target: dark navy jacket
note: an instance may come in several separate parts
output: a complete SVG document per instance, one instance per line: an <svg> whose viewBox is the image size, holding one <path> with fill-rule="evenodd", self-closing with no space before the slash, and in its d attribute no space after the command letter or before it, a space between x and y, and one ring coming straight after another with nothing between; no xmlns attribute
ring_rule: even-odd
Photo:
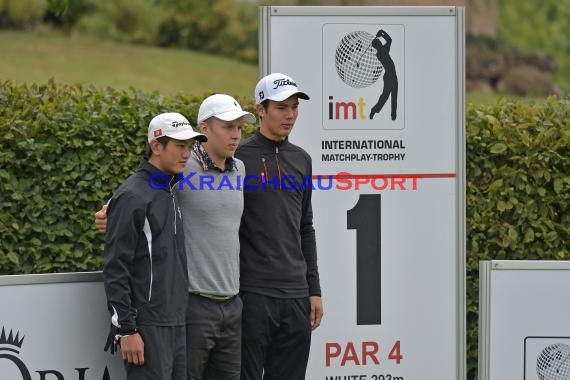
<svg viewBox="0 0 570 380"><path fill-rule="evenodd" d="M188 288L187 260L185 250L181 215L177 198L175 178L164 177L164 189L156 190L149 185L149 175L160 171L146 160L142 160L136 173L132 175L123 183L112 197L107 210L108 219L104 255L104 284L113 325L121 331L128 332L141 325L168 326L184 325Z"/></svg>

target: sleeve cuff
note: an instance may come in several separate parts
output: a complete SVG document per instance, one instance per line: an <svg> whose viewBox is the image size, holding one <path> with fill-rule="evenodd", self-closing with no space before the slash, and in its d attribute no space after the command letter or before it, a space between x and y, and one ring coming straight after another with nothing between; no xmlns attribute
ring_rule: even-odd
<svg viewBox="0 0 570 380"><path fill-rule="evenodd" d="M138 332L138 330L136 327L133 327L129 328L118 328L117 331L117 335L125 336L126 335L131 335Z"/></svg>

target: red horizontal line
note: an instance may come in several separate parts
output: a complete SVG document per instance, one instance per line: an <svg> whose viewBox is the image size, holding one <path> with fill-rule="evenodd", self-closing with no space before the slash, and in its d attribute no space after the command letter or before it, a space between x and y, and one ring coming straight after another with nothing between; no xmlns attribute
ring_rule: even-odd
<svg viewBox="0 0 570 380"><path fill-rule="evenodd" d="M380 177L393 178L391 177L398 178L456 178L456 173L423 173L419 174L341 174L325 174L313 175L312 178L314 180L321 178L325 178L332 177L338 179L345 179L368 178Z"/></svg>

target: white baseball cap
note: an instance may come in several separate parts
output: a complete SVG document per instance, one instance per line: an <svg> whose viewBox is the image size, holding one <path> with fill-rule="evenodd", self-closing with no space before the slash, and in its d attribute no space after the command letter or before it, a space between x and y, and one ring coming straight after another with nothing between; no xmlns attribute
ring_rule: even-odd
<svg viewBox="0 0 570 380"><path fill-rule="evenodd" d="M306 93L299 91L296 82L290 77L281 73L272 73L262 78L257 84L255 90L255 94L256 104L259 104L268 99L276 101L282 101L293 95L297 95L299 99L309 100L309 97Z"/></svg>
<svg viewBox="0 0 570 380"><path fill-rule="evenodd" d="M195 139L202 142L207 141L207 137L201 133L195 132L187 119L182 115L178 113L163 113L154 117L149 124L148 133L148 140L149 144L151 141L160 137L166 136L174 139L181 140Z"/></svg>
<svg viewBox="0 0 570 380"><path fill-rule="evenodd" d="M251 112L243 111L239 103L231 96L223 94L215 94L208 97L201 103L198 114L197 122L198 124L206 120L212 116L224 121L232 121L243 117L244 121L251 123L256 123L256 118Z"/></svg>

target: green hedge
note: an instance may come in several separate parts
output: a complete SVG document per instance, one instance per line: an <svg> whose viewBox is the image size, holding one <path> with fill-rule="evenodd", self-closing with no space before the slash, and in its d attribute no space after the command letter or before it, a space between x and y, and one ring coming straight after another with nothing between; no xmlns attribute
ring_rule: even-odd
<svg viewBox="0 0 570 380"><path fill-rule="evenodd" d="M478 283L478 264L480 260L570 260L569 245L570 214L568 208L570 197L570 102L549 97L546 102L534 106L523 102L504 101L492 106L469 106L467 110L467 196L467 298L467 330L468 379L476 379L477 365Z"/></svg>
<svg viewBox="0 0 570 380"><path fill-rule="evenodd" d="M145 94L134 91L99 90L91 87L57 85L52 82L45 85L18 86L10 82L0 82L0 235L2 239L0 246L0 274L17 274L100 270L102 266L102 239L94 229L93 214L118 186L136 167L145 150L146 130L151 117L161 112L178 111L195 121L201 98L181 96L169 99L157 94Z"/></svg>
<svg viewBox="0 0 570 380"><path fill-rule="evenodd" d="M57 85L52 82L45 85L20 86L10 82L0 82L0 262L0 274L13 274L100 270L103 240L93 227L93 214L137 165L143 151L148 122L157 113L175 110L195 120L201 97L187 96L166 99L159 94L145 94L134 91L99 90L91 87ZM492 259L570 259L568 250L570 215L568 209L570 194L570 102L552 98L537 106L522 102L504 101L492 106L468 106L467 113L467 268L468 379L477 379L478 261ZM238 99L245 109L254 111L251 99ZM245 135L250 134L256 126L248 125Z"/></svg>

